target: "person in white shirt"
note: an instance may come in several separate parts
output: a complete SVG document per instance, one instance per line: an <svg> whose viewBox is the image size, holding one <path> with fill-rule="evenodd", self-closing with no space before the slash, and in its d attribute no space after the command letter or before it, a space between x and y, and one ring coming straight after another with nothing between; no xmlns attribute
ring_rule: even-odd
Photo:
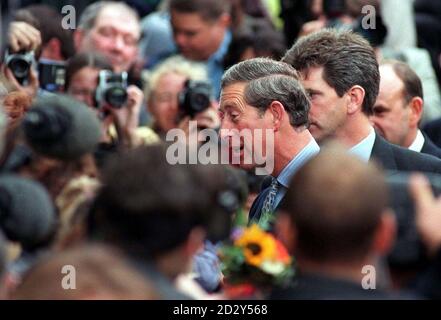
<svg viewBox="0 0 441 320"><path fill-rule="evenodd" d="M424 109L423 91L421 81L417 74L412 70L410 66L402 62L392 60L386 61L380 65L380 73L381 77L379 94L373 109L373 114L369 117L377 132L390 142L417 152L427 153L441 158L441 149L435 146L429 138L420 131L419 127Z"/></svg>

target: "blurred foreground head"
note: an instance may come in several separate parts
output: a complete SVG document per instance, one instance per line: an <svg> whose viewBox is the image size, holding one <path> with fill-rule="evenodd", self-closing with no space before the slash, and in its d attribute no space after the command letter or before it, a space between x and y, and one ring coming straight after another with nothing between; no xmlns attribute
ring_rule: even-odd
<svg viewBox="0 0 441 320"><path fill-rule="evenodd" d="M53 205L47 192L40 184L32 180L13 175L5 174L0 175L0 228L8 240L20 243L24 250L31 251L39 247L44 246L51 241L56 224L56 214Z"/></svg>
<svg viewBox="0 0 441 320"><path fill-rule="evenodd" d="M99 141L101 132L99 123L95 115L82 103L66 96L62 95L52 95L47 97L38 99L33 103L32 108L23 119L22 127L28 144L36 151L45 156L63 160L73 160L78 158L87 153L93 152Z"/></svg>
<svg viewBox="0 0 441 320"><path fill-rule="evenodd" d="M383 174L374 164L367 164L355 157L348 154L340 147L330 146L309 162L296 174L292 180L283 204L283 210L280 214L279 225L282 236L288 247L295 253L301 269L303 262L313 265L339 265L362 266L371 262L373 257L381 256L387 254L394 238L395 222L393 216L387 208L388 198L388 189Z"/></svg>
<svg viewBox="0 0 441 320"><path fill-rule="evenodd" d="M39 300L48 299L100 300L127 299L159 299L152 287L145 278L140 275L130 264L126 262L124 256L117 251L101 245L90 245L70 250L45 257L30 270L23 280L21 284L12 295L13 299Z"/></svg>
<svg viewBox="0 0 441 320"><path fill-rule="evenodd" d="M167 145L154 145L133 150L114 159L103 172L102 184L91 213L89 229L92 238L110 243L117 246L141 264L152 263L166 275L173 278L178 274L187 270L191 257L201 247L207 235L213 242L228 236L232 212L238 208L238 199L233 191L228 188L224 167L211 165L169 164L167 160Z"/></svg>

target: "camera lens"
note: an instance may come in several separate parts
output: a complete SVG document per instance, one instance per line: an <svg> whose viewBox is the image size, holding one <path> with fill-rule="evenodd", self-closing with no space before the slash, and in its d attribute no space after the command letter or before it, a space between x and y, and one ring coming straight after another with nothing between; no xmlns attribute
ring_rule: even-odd
<svg viewBox="0 0 441 320"><path fill-rule="evenodd" d="M30 64L25 60L21 58L14 58L9 62L8 66L9 68L13 73L16 78L24 78L28 77L29 72L30 68Z"/></svg>
<svg viewBox="0 0 441 320"><path fill-rule="evenodd" d="M105 100L113 107L118 108L122 107L125 103L127 99L127 93L125 89L121 87L116 86L108 89L105 93Z"/></svg>
<svg viewBox="0 0 441 320"><path fill-rule="evenodd" d="M192 104L193 108L196 112L200 112L208 108L209 104L210 103L209 98L206 94L202 93L194 93L192 97Z"/></svg>

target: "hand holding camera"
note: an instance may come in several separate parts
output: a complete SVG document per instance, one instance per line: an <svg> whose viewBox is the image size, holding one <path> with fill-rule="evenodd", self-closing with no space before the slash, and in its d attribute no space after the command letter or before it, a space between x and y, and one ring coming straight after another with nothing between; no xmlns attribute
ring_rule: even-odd
<svg viewBox="0 0 441 320"><path fill-rule="evenodd" d="M27 75L27 79L25 82L21 82L16 78L14 70L9 67L6 64L3 68L2 72L14 87L18 90L24 92L31 97L37 96L36 95L39 87L39 83L37 75L34 69L30 68Z"/></svg>
<svg viewBox="0 0 441 320"><path fill-rule="evenodd" d="M144 95L140 89L133 85L128 86L128 76L126 72L118 73L114 73L108 70L102 70L99 74L98 86L96 90L95 98L97 106L103 117L103 124L106 129L113 124L116 128L118 135L123 143L130 145L133 137L132 136L134 131L138 126L140 112Z"/></svg>
<svg viewBox="0 0 441 320"><path fill-rule="evenodd" d="M108 107L116 109L122 108L126 104L128 96L127 94L128 80L128 76L127 72L115 73L109 70L101 70L99 73L98 86L96 90L95 98L97 106L100 109Z"/></svg>
<svg viewBox="0 0 441 320"><path fill-rule="evenodd" d="M9 45L12 52L18 52L22 50L27 51L33 51L37 49L42 43L40 31L35 28L29 24L24 22L19 22L15 21L11 22L8 35Z"/></svg>
<svg viewBox="0 0 441 320"><path fill-rule="evenodd" d="M32 26L24 22L11 22L8 35L9 47L5 54L5 65L3 72L7 78L18 90L23 91L32 96L36 95L39 85L35 69L34 68L36 64L34 52L41 44L41 36L39 31Z"/></svg>

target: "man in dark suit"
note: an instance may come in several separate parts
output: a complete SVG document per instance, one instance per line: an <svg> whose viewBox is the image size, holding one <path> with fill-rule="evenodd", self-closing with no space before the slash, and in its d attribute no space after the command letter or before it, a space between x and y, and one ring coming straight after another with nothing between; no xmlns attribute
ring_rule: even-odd
<svg viewBox="0 0 441 320"><path fill-rule="evenodd" d="M423 129L424 134L428 136L436 146L441 148L441 119L436 119L432 121L431 121L424 126Z"/></svg>
<svg viewBox="0 0 441 320"><path fill-rule="evenodd" d="M274 212L286 192L291 176L308 160L319 152L319 147L308 130L308 113L310 104L306 93L298 80L298 73L292 67L285 63L263 58L257 58L244 61L233 66L227 70L222 79L221 85L220 114L221 119L220 138L227 143L230 156L230 163L247 170L256 169L257 174L267 174L271 176L266 184L266 188L257 197L250 211L249 218L249 223L256 222L264 226L272 220ZM262 170L263 163L266 170Z"/></svg>
<svg viewBox="0 0 441 320"><path fill-rule="evenodd" d="M431 156L404 149L387 142L376 134L367 117L373 113L373 108L379 91L380 75L378 65L374 51L368 42L359 35L348 31L338 31L330 29L324 29L308 36L302 37L287 52L281 60L290 64L302 74L302 83L311 98L311 109L309 114L311 126L309 130L319 144L328 139L336 139L348 147L350 152L367 161L374 158L386 168L407 171L441 172L441 160Z"/></svg>
<svg viewBox="0 0 441 320"><path fill-rule="evenodd" d="M379 93L370 119L376 131L388 141L392 143L417 152L430 154L441 159L441 149L435 146L433 142L424 134L419 130L418 126L422 117L424 104L422 83L417 74L405 63L397 61L388 61L381 64L379 68L381 77Z"/></svg>
<svg viewBox="0 0 441 320"><path fill-rule="evenodd" d="M387 207L388 191L384 177L378 168L372 163L366 164L357 157L349 154L342 148L330 148L324 150L299 170L292 180L277 217L276 231L290 252L296 256L297 275L290 286L273 290L272 299L388 299L394 297L387 290L385 284L380 282L382 269L377 262L390 250L395 234L395 217ZM332 192L327 192L322 189L326 187L332 188ZM344 176L335 172L345 172Z"/></svg>

